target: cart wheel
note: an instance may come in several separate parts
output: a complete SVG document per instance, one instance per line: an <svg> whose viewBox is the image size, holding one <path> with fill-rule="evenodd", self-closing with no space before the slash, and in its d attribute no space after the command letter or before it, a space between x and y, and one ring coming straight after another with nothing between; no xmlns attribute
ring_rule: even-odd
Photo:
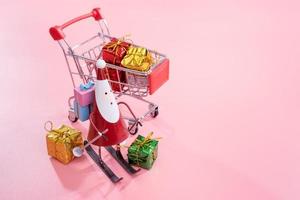
<svg viewBox="0 0 300 200"><path fill-rule="evenodd" d="M154 118L156 118L158 116L159 112L158 108L157 106L153 112L151 112L151 116Z"/></svg>
<svg viewBox="0 0 300 200"><path fill-rule="evenodd" d="M138 130L138 124L134 125L134 127L131 126L135 123L131 121L129 121L128 124L128 130L131 135L133 135L137 134ZM130 129L131 127L131 131Z"/></svg>
<svg viewBox="0 0 300 200"><path fill-rule="evenodd" d="M78 116L77 118L74 112L69 112L68 119L73 123L74 123L78 120Z"/></svg>

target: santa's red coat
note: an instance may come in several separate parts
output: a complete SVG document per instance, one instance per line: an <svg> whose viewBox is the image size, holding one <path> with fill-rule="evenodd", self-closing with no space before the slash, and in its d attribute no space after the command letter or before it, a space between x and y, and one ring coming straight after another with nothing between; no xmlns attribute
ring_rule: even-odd
<svg viewBox="0 0 300 200"><path fill-rule="evenodd" d="M109 146L119 144L128 138L129 134L124 121L120 112L119 119L116 123L112 123L105 120L99 111L98 108L96 99L95 98L93 106L93 110L90 116L90 120L93 120L90 124L88 135L88 140L90 141L99 135L98 134L98 133L94 126L95 125L98 130L98 131L102 132L108 129L108 131L100 138L93 143L94 145L101 146ZM105 79L104 70L102 69L96 69L97 71L97 79L99 80L103 80Z"/></svg>

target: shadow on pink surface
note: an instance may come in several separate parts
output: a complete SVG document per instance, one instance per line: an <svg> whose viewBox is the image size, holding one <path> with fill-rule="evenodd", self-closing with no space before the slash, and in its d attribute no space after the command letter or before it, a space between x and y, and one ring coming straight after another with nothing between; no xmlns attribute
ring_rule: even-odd
<svg viewBox="0 0 300 200"><path fill-rule="evenodd" d="M85 152L81 158L76 158L69 164L65 165L53 158L49 159L57 176L63 187L68 190L73 191L79 194L83 198L88 198L89 194L93 194L94 190L101 193L101 197L105 198L107 197L116 190L120 192L124 190L129 187L132 181L137 178L140 177L148 172L147 170L142 170L137 173L133 175L127 174L124 170L113 158L103 147L102 155L103 159L108 166L120 177L123 177L122 181L116 184L111 183L109 179L105 175L102 171L89 157ZM83 123L75 123L70 126L81 131L85 137L87 129ZM122 151L124 157L126 157L126 148L123 148ZM96 152L99 147L93 146L93 147Z"/></svg>
<svg viewBox="0 0 300 200"><path fill-rule="evenodd" d="M86 178L85 174L89 173L93 173L93 168L91 165L87 167L81 168L83 167L80 167L79 163L83 162L87 162L87 158L85 155L80 158L75 159L70 163L66 165L63 164L53 158L50 158L50 161L57 175L57 176L64 187L69 189L72 190L76 190L80 188L81 184Z"/></svg>
<svg viewBox="0 0 300 200"><path fill-rule="evenodd" d="M75 159L67 165L65 165L50 157L50 161L63 187L64 187L68 190L73 191L83 198L88 198L92 193L93 195L94 190L100 192L102 197L106 197L110 195L114 190L118 190L123 191L130 183L132 178L127 177L117 184L113 184L96 165L92 162L88 165L82 167L82 163L89 162L88 158L85 154L83 157ZM90 184L85 184L87 182ZM94 180L97 179L97 181Z"/></svg>

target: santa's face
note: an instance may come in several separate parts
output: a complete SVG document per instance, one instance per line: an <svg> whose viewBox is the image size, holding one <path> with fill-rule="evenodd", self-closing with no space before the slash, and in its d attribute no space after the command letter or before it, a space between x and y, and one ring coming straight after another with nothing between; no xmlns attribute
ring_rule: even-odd
<svg viewBox="0 0 300 200"><path fill-rule="evenodd" d="M96 80L95 87L95 93L97 106L101 115L107 122L114 123L118 122L118 121L120 117L120 112L116 101L114 95L111 90L111 88L108 82L108 80L104 79L106 80Z"/></svg>

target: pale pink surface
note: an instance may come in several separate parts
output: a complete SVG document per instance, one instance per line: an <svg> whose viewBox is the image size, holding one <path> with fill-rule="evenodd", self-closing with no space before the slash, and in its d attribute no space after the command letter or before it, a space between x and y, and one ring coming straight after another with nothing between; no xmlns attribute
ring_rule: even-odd
<svg viewBox="0 0 300 200"><path fill-rule="evenodd" d="M294 200L300 198L300 162L299 127L300 99L299 58L300 52L299 1L264 1L254 0L246 2L236 0L186 1L118 1L114 0L96 1L81 1L75 0L57 1L14 1L2 0L0 16L1 99L0 122L1 131L0 199L98 199L172 199L239 200ZM109 22L113 35L120 36L130 32L135 42L168 54L171 61L171 80L150 98L160 104L160 114L157 119L146 122L140 133L145 134L152 130L158 135L163 137L159 145L159 157L151 171L142 171L139 175L131 177L106 153L104 157L106 161L117 174L125 178L120 184L113 185L87 156L76 160L69 165L65 166L47 156L43 123L47 120L52 120L57 126L63 123L68 124L66 100L73 92L66 65L59 47L50 37L48 33L49 27L86 12L97 6L102 7L103 14ZM76 123L75 127L80 129L86 133L87 124ZM142 109L136 105L133 109Z"/></svg>

